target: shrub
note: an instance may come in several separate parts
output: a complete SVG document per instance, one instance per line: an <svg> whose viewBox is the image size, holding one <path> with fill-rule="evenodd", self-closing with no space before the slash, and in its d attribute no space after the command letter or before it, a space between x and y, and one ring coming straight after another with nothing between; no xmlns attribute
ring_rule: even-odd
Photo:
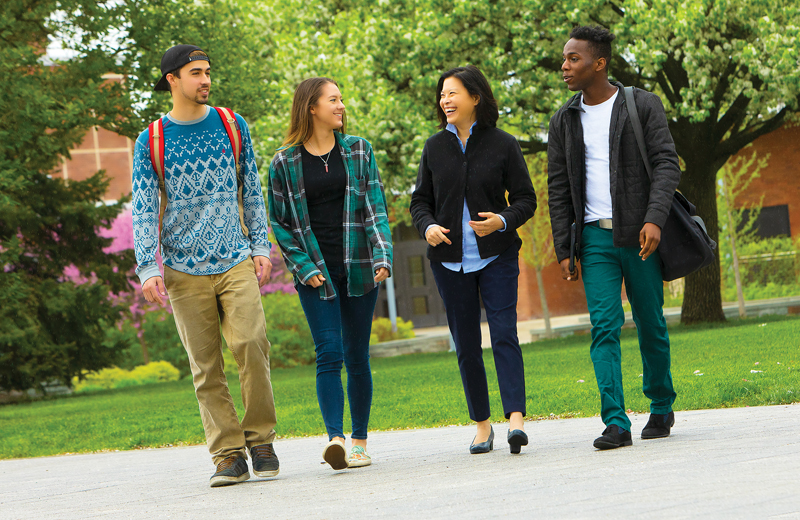
<svg viewBox="0 0 800 520"><path fill-rule="evenodd" d="M157 311L152 311L147 314L142 321L142 338L147 346L149 356L151 361L166 361L179 370L181 379L191 373L191 369L187 355L179 336L173 314L164 308Z"/></svg>
<svg viewBox="0 0 800 520"><path fill-rule="evenodd" d="M81 392L129 387L153 383L175 381L179 379L179 371L169 363L165 361L158 361L137 367L130 371L116 367L105 368L95 372L84 373L84 379L80 382L76 376L72 381L76 392Z"/></svg>
<svg viewBox="0 0 800 520"><path fill-rule="evenodd" d="M281 292L275 292L263 296L262 300L267 326L267 335L271 343L270 361L272 367L290 367L310 364L315 361L315 349L314 342L297 294L288 294Z"/></svg>
<svg viewBox="0 0 800 520"><path fill-rule="evenodd" d="M144 354L146 350L150 362L157 361L166 361L179 370L181 379L191 373L188 358L179 337L172 313L167 309L161 308L153 310L149 310L134 320L123 320L115 327L110 328L106 334L111 338L120 338L117 340L127 346L121 356L119 367L130 370L145 363Z"/></svg>
<svg viewBox="0 0 800 520"><path fill-rule="evenodd" d="M372 331L370 338L370 345L389 341L403 339L409 339L415 337L413 330L414 327L413 322L404 320L398 316L397 321L397 332L392 331L392 324L389 318L381 317L373 320Z"/></svg>
<svg viewBox="0 0 800 520"><path fill-rule="evenodd" d="M792 253L798 249L792 238L782 236L778 237L756 239L742 244L738 248L740 259L740 270L745 300L773 298L791 296L800 294L800 256ZM737 301L736 288L730 254L722 258L723 276L722 292L724 301Z"/></svg>

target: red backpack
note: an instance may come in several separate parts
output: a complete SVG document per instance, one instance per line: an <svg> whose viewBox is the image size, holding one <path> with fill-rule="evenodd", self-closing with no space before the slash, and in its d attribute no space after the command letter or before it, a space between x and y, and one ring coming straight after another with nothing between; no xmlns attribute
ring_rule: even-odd
<svg viewBox="0 0 800 520"><path fill-rule="evenodd" d="M159 222L159 240L161 235L163 217L167 203L167 194L165 185L164 149L163 126L162 117L149 125L149 141L151 162L157 174L159 187L161 194L160 199ZM236 168L237 185L240 221L245 236L249 235L244 223L243 202L243 176L241 172L241 165L239 161L241 152L242 142L241 132L232 110L228 108L214 107L221 120L230 140Z"/></svg>

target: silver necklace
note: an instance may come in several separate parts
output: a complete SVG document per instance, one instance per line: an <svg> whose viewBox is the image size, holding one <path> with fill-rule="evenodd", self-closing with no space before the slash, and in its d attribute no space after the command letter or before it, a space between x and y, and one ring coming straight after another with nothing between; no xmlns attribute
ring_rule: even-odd
<svg viewBox="0 0 800 520"><path fill-rule="evenodd" d="M335 146L330 150L325 158L323 158L321 154L318 154L318 153L314 146L309 141L308 143L311 147L315 155L320 158L323 162L325 166L325 169L326 173L329 172L328 165L328 160Z"/></svg>

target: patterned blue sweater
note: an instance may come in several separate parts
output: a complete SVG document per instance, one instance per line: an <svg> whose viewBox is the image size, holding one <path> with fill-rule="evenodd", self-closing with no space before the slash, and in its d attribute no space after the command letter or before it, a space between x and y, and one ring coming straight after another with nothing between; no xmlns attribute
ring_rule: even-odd
<svg viewBox="0 0 800 520"><path fill-rule="evenodd" d="M165 265L180 272L196 275L221 274L250 256L269 256L268 221L248 127L242 117L235 114L242 136L242 148L240 160L243 173L244 222L249 231L249 237L245 237L239 220L235 166L230 141L220 117L208 106L206 115L195 121L176 121L169 115L162 118L164 129L165 183L168 201L162 227L161 254ZM137 272L142 285L149 278L160 275L155 259L157 244L160 193L157 176L151 162L149 146L149 129L139 135L135 146L132 186L133 225Z"/></svg>

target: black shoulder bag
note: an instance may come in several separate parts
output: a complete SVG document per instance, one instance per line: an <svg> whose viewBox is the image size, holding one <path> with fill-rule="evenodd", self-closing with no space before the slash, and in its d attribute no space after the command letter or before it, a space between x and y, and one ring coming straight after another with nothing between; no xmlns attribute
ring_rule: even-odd
<svg viewBox="0 0 800 520"><path fill-rule="evenodd" d="M696 213L696 208L677 190L674 195L669 215L661 231L661 240L658 247L662 268L662 277L666 282L684 277L714 262L714 251L717 245L708 235L703 221ZM640 152L651 182L653 181L652 167L648 159L642 129L634 99L633 87L625 87L625 98L628 111Z"/></svg>

